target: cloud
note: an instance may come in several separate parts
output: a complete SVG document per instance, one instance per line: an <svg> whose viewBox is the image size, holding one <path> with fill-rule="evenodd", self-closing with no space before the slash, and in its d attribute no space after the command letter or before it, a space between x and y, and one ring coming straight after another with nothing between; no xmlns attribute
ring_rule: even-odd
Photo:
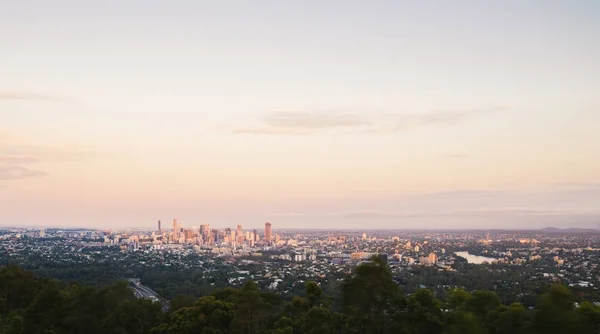
<svg viewBox="0 0 600 334"><path fill-rule="evenodd" d="M48 175L47 173L42 171L32 170L26 167L21 166L9 165L0 165L0 180L12 180L44 176Z"/></svg>
<svg viewBox="0 0 600 334"><path fill-rule="evenodd" d="M277 112L268 114L264 117L264 121L268 126L277 127L292 128L315 129L342 127L351 127L368 125L369 123L363 120L355 114L349 113L331 113L333 112L321 113L295 112Z"/></svg>
<svg viewBox="0 0 600 334"><path fill-rule="evenodd" d="M433 193L428 193L421 196L427 198L438 199L436 198L445 199L460 199L458 200L473 199L485 198L496 197L505 195L509 195L511 196L515 195L518 191L504 190L490 190L483 189L479 190L453 190L437 192Z"/></svg>
<svg viewBox="0 0 600 334"><path fill-rule="evenodd" d="M594 179L587 183L546 184L534 187L495 189L459 189L436 192L357 197L343 196L336 198L295 198L279 201L272 209L282 213L276 215L272 220L296 225L305 223L334 224L341 226L360 226L397 228L402 227L417 227L440 228L453 227L522 228L553 226L597 226L600 218L600 210L597 199L600 198L600 189Z"/></svg>
<svg viewBox="0 0 600 334"><path fill-rule="evenodd" d="M453 213L460 215L491 215L495 216L514 215L527 215L538 216L561 215L566 215L585 214L582 212L570 209L554 209L546 208L524 207L500 207L498 208L482 208L472 209L454 210Z"/></svg>
<svg viewBox="0 0 600 334"><path fill-rule="evenodd" d="M417 211L388 211L372 210L343 212L323 213L277 213L272 216L291 218L304 218L309 219L318 218L322 218L349 220L369 220L374 221L426 217L444 217L448 218L453 217L459 218L478 217L512 217L535 216L540 217L565 216L598 215L600 212L582 210L564 209L557 208L557 209L537 207L491 207L489 208L475 208L447 210L440 209L436 209Z"/></svg>
<svg viewBox="0 0 600 334"><path fill-rule="evenodd" d="M295 212L287 213L277 213L272 216L285 217L309 217L330 218L353 219L391 219L407 217L430 216L439 215L435 213L424 211L396 211L392 212L373 210L368 210L364 211L353 211L345 212L323 213L299 213Z"/></svg>
<svg viewBox="0 0 600 334"><path fill-rule="evenodd" d="M3 135L0 131L0 163L15 164L24 164L33 163L41 161L79 161L99 156L99 152L88 147L70 144L58 144L52 145L33 142L28 141L24 138L17 137L16 135Z"/></svg>
<svg viewBox="0 0 600 334"><path fill-rule="evenodd" d="M469 158L469 156L465 154L460 154L457 153L453 154L446 154L443 156L449 159L465 159Z"/></svg>
<svg viewBox="0 0 600 334"><path fill-rule="evenodd" d="M77 146L52 146L32 144L0 144L0 159L22 161L13 163L31 163L39 161L79 161L99 156L99 154L89 149Z"/></svg>
<svg viewBox="0 0 600 334"><path fill-rule="evenodd" d="M600 183L572 183L563 182L559 183L553 183L550 185L558 190L600 190Z"/></svg>
<svg viewBox="0 0 600 334"><path fill-rule="evenodd" d="M440 110L427 113L411 114L389 114L383 116L383 121L373 126L363 129L359 129L359 132L378 134L379 133L396 133L405 132L425 127L440 125L458 124L471 118L482 115L510 109L506 106L499 106L497 107L460 110Z"/></svg>
<svg viewBox="0 0 600 334"><path fill-rule="evenodd" d="M63 98L56 96L25 92L0 92L0 100L27 100L36 101L34 100L41 101L57 101Z"/></svg>
<svg viewBox="0 0 600 334"><path fill-rule="evenodd" d="M39 159L35 157L31 156L0 156L0 164L4 163L5 164L21 164L34 163L39 161Z"/></svg>
<svg viewBox="0 0 600 334"><path fill-rule="evenodd" d="M330 215L335 216L344 219L392 219L409 217L428 216L434 215L435 213L418 211L419 212L410 212L406 211L398 212L369 211L368 211L356 211L358 212L336 213Z"/></svg>
<svg viewBox="0 0 600 334"><path fill-rule="evenodd" d="M461 110L439 111L417 114L375 114L368 118L355 113L345 112L315 112L285 111L271 112L267 113L260 118L260 125L252 126L230 127L231 132L238 134L287 135L305 135L324 131L341 130L347 133L354 133L377 134L402 132L428 126L459 123L467 119L478 115L500 111L509 108L504 106L499 107Z"/></svg>
<svg viewBox="0 0 600 334"><path fill-rule="evenodd" d="M15 180L35 177L39 177L49 175L45 171L37 170L30 167L30 165L40 162L52 162L83 161L100 156L98 152L85 147L73 145L51 145L28 142L24 139L13 135L0 136L0 180Z"/></svg>
<svg viewBox="0 0 600 334"><path fill-rule="evenodd" d="M239 128L233 128L231 132L238 134L244 134L267 135L306 135L312 133L316 131L310 129L288 128L263 127L262 127L243 127Z"/></svg>
<svg viewBox="0 0 600 334"><path fill-rule="evenodd" d="M322 130L342 128L347 128L362 127L370 125L368 121L361 119L358 115L351 113L322 112L316 113L293 111L279 111L265 114L261 119L262 126L248 127L236 127L231 130L235 133L260 134L289 134L293 135L304 134L308 134Z"/></svg>

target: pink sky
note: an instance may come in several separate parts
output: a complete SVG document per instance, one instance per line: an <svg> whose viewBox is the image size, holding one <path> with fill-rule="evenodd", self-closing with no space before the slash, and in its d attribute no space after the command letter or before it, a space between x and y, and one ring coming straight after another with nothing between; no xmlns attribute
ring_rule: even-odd
<svg viewBox="0 0 600 334"><path fill-rule="evenodd" d="M360 1L282 3L273 1L227 6L218 2L174 1L164 5L142 1L104 1L93 6L72 0L37 1L7 3L0 16L0 226L29 226L154 227L156 220L178 218L186 225L257 226L271 220L275 226L398 228L600 226L600 103L597 92L600 85L598 2L581 1L576 4L539 2L493 4L468 1L461 5L439 2L435 11L426 4L380 1L370 4Z"/></svg>

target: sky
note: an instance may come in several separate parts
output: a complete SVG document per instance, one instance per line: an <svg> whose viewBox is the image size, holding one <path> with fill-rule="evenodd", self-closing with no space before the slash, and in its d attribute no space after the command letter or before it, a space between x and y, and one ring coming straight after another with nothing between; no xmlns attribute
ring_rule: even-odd
<svg viewBox="0 0 600 334"><path fill-rule="evenodd" d="M483 228L600 227L600 19L600 1L536 1L399 1L319 0L285 1L112 0L96 1L60 0L0 0L0 226L156 227L156 221L177 218L186 226L198 225L259 227L267 220L277 227L338 228Z"/></svg>

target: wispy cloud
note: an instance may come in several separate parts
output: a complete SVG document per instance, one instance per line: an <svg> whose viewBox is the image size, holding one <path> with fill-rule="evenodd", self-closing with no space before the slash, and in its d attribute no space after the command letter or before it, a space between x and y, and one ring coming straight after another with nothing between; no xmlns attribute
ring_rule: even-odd
<svg viewBox="0 0 600 334"><path fill-rule="evenodd" d="M600 190L600 183L571 183L561 182L559 183L554 183L550 185L560 190Z"/></svg>
<svg viewBox="0 0 600 334"><path fill-rule="evenodd" d="M429 217L468 217L483 216L498 217L537 216L572 216L588 214L599 214L599 212L581 210L554 208L528 207L491 207L487 208L474 208L447 210L439 209L434 210L410 211L388 211L372 210L343 212L323 213L279 213L272 215L277 217L298 218L332 218L346 220L390 220L406 218Z"/></svg>
<svg viewBox="0 0 600 334"><path fill-rule="evenodd" d="M303 134L308 134L319 131L330 129L348 128L363 127L371 124L367 121L360 118L357 114L349 113L323 112L317 112L279 111L265 114L261 119L262 125L258 126L242 127L235 127L231 130L235 133L264 134L290 134L294 135Z"/></svg>
<svg viewBox="0 0 600 334"><path fill-rule="evenodd" d="M0 180L12 180L44 176L49 175L45 172L36 170L32 170L26 167L21 166L9 165L0 165Z"/></svg>
<svg viewBox="0 0 600 334"><path fill-rule="evenodd" d="M39 161L39 159L35 157L31 156L0 156L0 164L21 164L34 163Z"/></svg>
<svg viewBox="0 0 600 334"><path fill-rule="evenodd" d="M508 190L493 190L481 189L479 190L451 190L425 194L421 197L428 198L432 198L449 199L451 198L463 200L466 199L495 197L499 196L514 195L516 191Z"/></svg>
<svg viewBox="0 0 600 334"><path fill-rule="evenodd" d="M34 169L30 165L40 162L50 162L83 161L100 156L98 152L89 148L76 145L53 145L30 142L21 137L13 135L0 136L0 180L15 180L49 175L45 171Z"/></svg>
<svg viewBox="0 0 600 334"><path fill-rule="evenodd" d="M242 134L287 135L303 135L326 131L339 130L345 133L361 133L370 134L402 132L428 126L459 123L469 118L483 114L504 110L509 107L503 106L499 107L461 110L439 111L417 114L376 114L369 117L356 113L344 112L317 112L283 111L266 113L259 121L261 125L229 127L233 133Z"/></svg>
<svg viewBox="0 0 600 334"><path fill-rule="evenodd" d="M500 207L498 208L482 208L470 209L454 210L453 213L460 215L490 215L494 216L515 215L547 216L550 215L564 215L583 214L584 212L574 210L570 209L552 209L548 208L526 207Z"/></svg>
<svg viewBox="0 0 600 334"><path fill-rule="evenodd" d="M469 156L465 154L456 153L452 153L450 154L446 154L443 156L449 159L465 159L469 158Z"/></svg>
<svg viewBox="0 0 600 334"><path fill-rule="evenodd" d="M312 129L290 128L264 127L240 127L238 128L233 128L231 132L238 134L244 134L267 135L308 135L316 131Z"/></svg>
<svg viewBox="0 0 600 334"><path fill-rule="evenodd" d="M382 121L374 124L373 126L362 129L358 129L360 132L378 134L376 133L397 133L410 131L425 127L433 126L457 124L461 123L471 118L491 113L498 112L509 109L507 106L500 106L496 107L459 110L438 110L427 113L401 114L391 114L383 115Z"/></svg>
<svg viewBox="0 0 600 334"><path fill-rule="evenodd" d="M9 160L22 161L18 163L31 163L39 161L79 161L91 158L96 157L100 154L91 149L78 146L66 145L59 145L53 146L28 143L0 143L0 161L3 159Z"/></svg>
<svg viewBox="0 0 600 334"><path fill-rule="evenodd" d="M272 216L281 217L312 217L329 218L352 219L391 219L407 217L430 216L439 215L435 213L424 211L392 211L364 210L366 211L332 212L334 213L298 213L294 212L288 213L277 213Z"/></svg>
<svg viewBox="0 0 600 334"><path fill-rule="evenodd" d="M31 163L42 161L79 161L99 156L99 151L89 147L71 143L54 144L33 142L22 137L4 132L4 136L0 128L0 163L20 164Z"/></svg>
<svg viewBox="0 0 600 334"><path fill-rule="evenodd" d="M357 212L335 213L330 215L345 219L394 219L408 217L414 217L427 215L428 216L435 215L432 212L414 211L388 212L386 211L355 211Z"/></svg>
<svg viewBox="0 0 600 334"><path fill-rule="evenodd" d="M54 95L49 95L27 92L0 92L0 100L30 100L35 101L33 100L44 101L56 101L61 100L64 98Z"/></svg>

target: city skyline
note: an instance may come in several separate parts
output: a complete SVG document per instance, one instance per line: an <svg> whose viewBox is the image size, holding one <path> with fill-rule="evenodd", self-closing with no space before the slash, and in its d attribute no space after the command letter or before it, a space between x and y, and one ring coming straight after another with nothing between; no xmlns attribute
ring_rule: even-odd
<svg viewBox="0 0 600 334"><path fill-rule="evenodd" d="M181 221L233 227L237 225L259 227L268 220L279 228L394 229L597 227L600 223L600 131L600 101L596 92L600 85L599 2L515 1L484 3L478 1L417 3L390 1L277 2L269 1L224 3L180 0L166 3L139 0L86 3L72 0L44 1L8 2L0 13L0 221L0 226L127 228L155 228L157 220L163 217L162 229L169 229L169 217L177 216Z"/></svg>

